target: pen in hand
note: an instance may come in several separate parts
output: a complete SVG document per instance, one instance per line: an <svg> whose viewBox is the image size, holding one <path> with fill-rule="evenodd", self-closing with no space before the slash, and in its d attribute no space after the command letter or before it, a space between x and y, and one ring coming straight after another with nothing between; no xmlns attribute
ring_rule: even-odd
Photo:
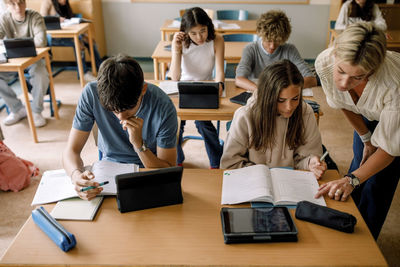
<svg viewBox="0 0 400 267"><path fill-rule="evenodd" d="M89 187L85 187L80 190L82 192L97 188L96 186L87 186ZM109 183L109 181L106 181L99 184L99 186L101 186L105 185Z"/></svg>
<svg viewBox="0 0 400 267"><path fill-rule="evenodd" d="M327 151L321 156L320 161L322 162L328 154L328 151Z"/></svg>

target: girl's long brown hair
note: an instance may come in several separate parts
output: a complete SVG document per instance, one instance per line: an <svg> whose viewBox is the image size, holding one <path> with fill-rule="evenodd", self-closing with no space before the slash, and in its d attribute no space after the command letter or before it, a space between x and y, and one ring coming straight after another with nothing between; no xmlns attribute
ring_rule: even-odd
<svg viewBox="0 0 400 267"><path fill-rule="evenodd" d="M253 135L250 138L250 147L253 147L257 150L261 150L265 152L268 149L272 149L275 143L276 133L276 118L279 116L277 106L280 91L292 85L303 87L304 80L301 74L295 65L288 60L282 60L270 65L265 68L259 78L257 88L257 96L255 100L255 104L251 107L251 126ZM300 92L299 100L299 104L293 114L289 119L287 134L285 139L290 149L294 149L299 146L304 144L304 125L302 113L302 95Z"/></svg>

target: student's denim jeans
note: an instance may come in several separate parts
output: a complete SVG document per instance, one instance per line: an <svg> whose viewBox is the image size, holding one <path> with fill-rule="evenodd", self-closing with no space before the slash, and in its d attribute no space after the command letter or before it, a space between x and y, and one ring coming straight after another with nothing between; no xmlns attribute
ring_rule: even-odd
<svg viewBox="0 0 400 267"><path fill-rule="evenodd" d="M380 172L371 177L358 188L353 191L352 197L371 232L374 238L377 239L383 225L391 204L400 176L400 157L396 157L392 163ZM353 150L354 156L349 169L349 173L359 168L362 158L364 145L356 131L354 132L353 143ZM370 131L373 132L378 122L376 121L369 121L364 118L367 126Z"/></svg>
<svg viewBox="0 0 400 267"><path fill-rule="evenodd" d="M41 113L43 110L43 99L48 89L49 83L49 75L47 71L44 59L42 59L37 62L28 68L28 72L30 76L30 80L29 81L32 86L31 94L33 99L32 102L32 111L36 113ZM13 72L0 73L0 97L3 98L6 104L13 113L18 112L23 106L22 102L17 97L13 89L8 85L8 81L17 75Z"/></svg>
<svg viewBox="0 0 400 267"><path fill-rule="evenodd" d="M71 38L48 38L49 46L59 46L66 47L70 46L74 48L74 52L75 50L74 40ZM96 44L93 44L93 48L95 61L96 69L98 70L102 62L101 58L98 51L97 46ZM81 58L83 66L83 70L85 74L88 70L89 70L86 64L85 53L85 51L81 51ZM85 47L90 51L89 47L89 43L85 42L84 43Z"/></svg>
<svg viewBox="0 0 400 267"><path fill-rule="evenodd" d="M194 121L198 131L203 138L208 156L211 168L219 168L221 156L222 156L223 147L220 144L218 135L216 130L214 126L211 121ZM185 158L182 146L184 127L187 121L182 120L180 130L178 143L177 148L177 163L182 164Z"/></svg>

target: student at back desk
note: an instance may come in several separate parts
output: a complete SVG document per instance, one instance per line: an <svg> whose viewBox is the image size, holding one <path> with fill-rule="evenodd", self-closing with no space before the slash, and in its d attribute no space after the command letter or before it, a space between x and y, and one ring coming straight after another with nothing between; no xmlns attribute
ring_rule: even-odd
<svg viewBox="0 0 400 267"><path fill-rule="evenodd" d="M180 32L174 34L172 45L172 58L170 70L170 76L172 80L184 80L201 81L212 80L212 73L215 65L216 69L216 74L215 81L221 82L220 91L222 93L222 85L224 81L224 41L222 36L215 34L214 27L212 21L205 11L197 6L186 10L182 18ZM211 121L194 121L199 132L203 137L211 168L219 168L222 151L222 147L219 142L219 138L215 128ZM185 125L185 121L181 121L181 126L177 150L178 154L177 161L178 165L182 164L184 160L184 155L182 147L182 137Z"/></svg>

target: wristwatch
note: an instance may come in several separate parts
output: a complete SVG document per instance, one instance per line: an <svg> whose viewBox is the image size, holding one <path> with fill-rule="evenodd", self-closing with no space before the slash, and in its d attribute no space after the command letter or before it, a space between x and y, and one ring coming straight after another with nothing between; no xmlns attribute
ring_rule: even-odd
<svg viewBox="0 0 400 267"><path fill-rule="evenodd" d="M349 182L351 186L355 189L359 187L360 186L360 182L359 178L352 174L353 173L349 173L344 176L349 177Z"/></svg>
<svg viewBox="0 0 400 267"><path fill-rule="evenodd" d="M134 147L134 148L137 153L146 151L148 149L144 141L142 142L142 146L138 148Z"/></svg>

